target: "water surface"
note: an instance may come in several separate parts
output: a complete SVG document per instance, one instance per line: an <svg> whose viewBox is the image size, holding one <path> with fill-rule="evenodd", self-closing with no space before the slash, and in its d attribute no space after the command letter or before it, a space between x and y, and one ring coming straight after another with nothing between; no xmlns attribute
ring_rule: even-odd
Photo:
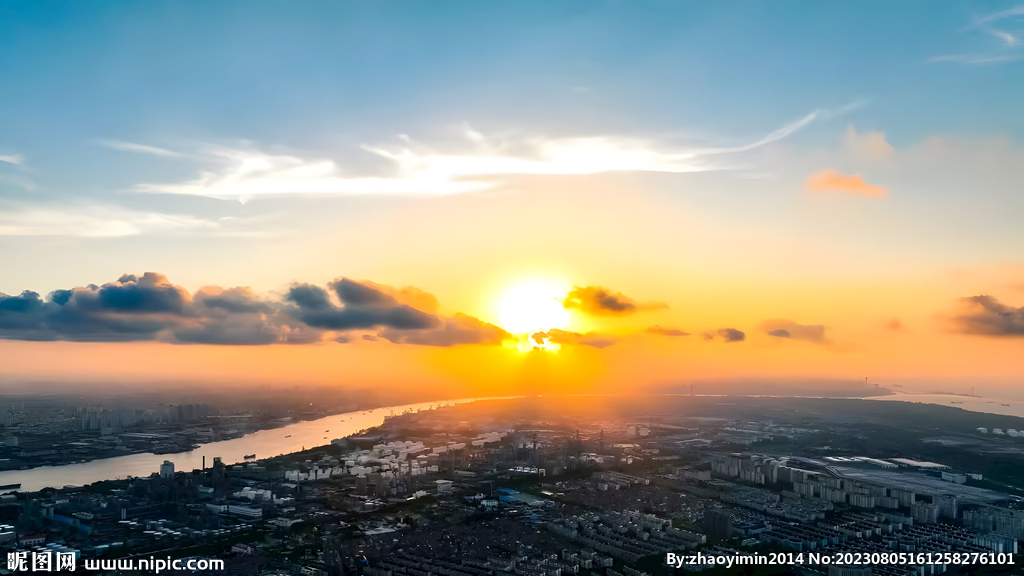
<svg viewBox="0 0 1024 576"><path fill-rule="evenodd" d="M381 425L386 416L411 411L428 410L435 407L502 398L466 398L387 407L339 414L314 420L299 422L278 428L253 432L239 438L205 444L192 451L168 454L140 453L59 466L49 466L0 472L0 485L21 483L20 491L36 491L46 487L80 486L103 480L122 479L131 476L148 476L157 471L165 460L173 462L177 471L189 471L202 468L204 455L207 467L212 467L214 457L221 457L226 465L244 461L246 455L255 454L259 459L292 453L328 444L331 440L351 435L361 430Z"/></svg>

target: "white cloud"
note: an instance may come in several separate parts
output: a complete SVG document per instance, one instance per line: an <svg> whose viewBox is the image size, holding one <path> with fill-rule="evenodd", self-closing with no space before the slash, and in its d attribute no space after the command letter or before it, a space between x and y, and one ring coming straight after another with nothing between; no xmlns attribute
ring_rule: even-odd
<svg viewBox="0 0 1024 576"><path fill-rule="evenodd" d="M983 17L977 18L972 22L975 26L995 21L1009 17L1024 15L1024 5L1020 5L1015 7Z"/></svg>
<svg viewBox="0 0 1024 576"><path fill-rule="evenodd" d="M999 30L991 30L990 33L1000 39L1006 47L1016 47L1022 45L1022 41L1020 37L1014 35L1008 32Z"/></svg>
<svg viewBox="0 0 1024 576"><path fill-rule="evenodd" d="M711 154L730 153L736 153L748 151L782 139L808 125L820 116L822 112L820 110L816 110L806 116L795 122L778 129L761 139L753 143L737 147L710 149L701 152Z"/></svg>
<svg viewBox="0 0 1024 576"><path fill-rule="evenodd" d="M158 233L170 233L180 231L217 233L215 234L231 233L233 223L230 219L208 220L185 215L176 215L136 211L114 206L94 206L71 210L45 208L33 208L25 210L0 211L0 236L39 236L43 235L93 237L116 237Z"/></svg>
<svg viewBox="0 0 1024 576"><path fill-rule="evenodd" d="M995 29L987 25L993 22L1017 16L1024 16L1024 4L986 16L974 18L961 32L972 31L983 31L999 39L1002 45L1002 51L990 52L979 52L943 55L931 58L925 62L933 63L949 62L972 66L994 65L1024 59L1024 54L1014 50L1024 45L1024 41L1017 35L1003 30Z"/></svg>
<svg viewBox="0 0 1024 576"><path fill-rule="evenodd" d="M178 157L182 155L177 152L157 147L142 144L113 140L100 140L99 143L104 146L112 149L131 152L148 154L167 157Z"/></svg>
<svg viewBox="0 0 1024 576"><path fill-rule="evenodd" d="M0 162L3 162L18 165L24 165L24 156L20 154L15 154L13 155L0 155Z"/></svg>
<svg viewBox="0 0 1024 576"><path fill-rule="evenodd" d="M203 154L216 167L202 172L198 178L180 183L142 184L135 187L136 191L195 195L245 200L255 196L271 194L329 194L346 195L391 194L442 195L476 191L494 187L505 175L585 175L616 171L642 171L680 173L719 169L708 157L712 155L745 152L784 138L815 120L821 113L817 110L753 143L733 148L671 150L645 139L610 136L563 138L524 138L508 139L490 138L466 126L464 130L465 143L461 151L443 152L417 144L405 135L400 136L401 146L361 146L364 150L391 162L392 171L379 175L357 175L330 159L306 159L291 155L270 153L255 149L207 148Z"/></svg>

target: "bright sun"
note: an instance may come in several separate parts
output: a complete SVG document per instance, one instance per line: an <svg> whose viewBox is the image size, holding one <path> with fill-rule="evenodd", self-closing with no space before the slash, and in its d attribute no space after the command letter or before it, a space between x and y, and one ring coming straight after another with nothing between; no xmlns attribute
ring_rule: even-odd
<svg viewBox="0 0 1024 576"><path fill-rule="evenodd" d="M555 283L540 281L532 281L515 285L503 295L498 307L498 313L500 324L504 329L514 334L526 334L554 328L563 329L569 324L569 315L560 300L567 292Z"/></svg>

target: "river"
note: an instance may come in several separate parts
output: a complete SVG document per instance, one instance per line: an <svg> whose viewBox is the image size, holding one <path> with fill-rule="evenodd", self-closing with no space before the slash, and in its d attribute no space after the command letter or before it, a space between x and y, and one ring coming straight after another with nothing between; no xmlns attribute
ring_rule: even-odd
<svg viewBox="0 0 1024 576"><path fill-rule="evenodd" d="M254 432L239 438L206 444L192 451L170 454L140 453L73 464L0 472L0 485L21 483L20 491L36 491L46 487L80 486L103 480L117 479L129 476L148 476L157 471L164 460L174 462L177 471L188 471L201 468L205 455L207 468L213 465L213 457L220 457L228 465L244 461L246 455L254 454L260 459L292 453L326 444L331 440L351 435L361 430L381 425L387 415L483 400L509 399L514 397L496 398L470 398L394 406L334 415L315 420L298 422L279 428ZM1024 402L1017 402L964 396L898 393L891 395L870 397L865 399L884 401L891 400L928 403L962 408L973 411L1024 417Z"/></svg>
<svg viewBox="0 0 1024 576"><path fill-rule="evenodd" d="M191 451L169 454L140 453L59 466L49 466L0 472L0 485L21 483L20 491L37 491L46 487L80 486L103 480L120 479L129 476L148 476L157 471L164 460L174 462L176 471L188 471L201 468L205 455L207 467L211 467L214 457L220 457L227 466L244 461L246 455L254 454L261 459L292 453L328 444L331 440L351 435L359 431L381 425L385 417L390 415L482 400L505 399L501 398L467 398L378 408L334 415L314 420L297 422L284 427L254 432L239 438L205 444Z"/></svg>
<svg viewBox="0 0 1024 576"><path fill-rule="evenodd" d="M1024 418L1024 402L980 397L955 395L937 394L897 393L889 395L869 397L863 399L886 401L900 401L933 404L960 408L971 411L1019 417Z"/></svg>

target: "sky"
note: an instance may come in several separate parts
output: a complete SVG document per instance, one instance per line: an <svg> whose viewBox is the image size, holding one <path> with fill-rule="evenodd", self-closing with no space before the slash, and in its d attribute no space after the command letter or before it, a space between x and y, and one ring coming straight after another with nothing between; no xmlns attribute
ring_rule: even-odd
<svg viewBox="0 0 1024 576"><path fill-rule="evenodd" d="M747 381L769 394L793 382L862 380L907 390L1019 394L1024 346L1024 114L1024 4L1008 2L598 2L103 2L12 2L0 5L0 382L291 384L408 387L445 394L562 391L585 392Z"/></svg>

